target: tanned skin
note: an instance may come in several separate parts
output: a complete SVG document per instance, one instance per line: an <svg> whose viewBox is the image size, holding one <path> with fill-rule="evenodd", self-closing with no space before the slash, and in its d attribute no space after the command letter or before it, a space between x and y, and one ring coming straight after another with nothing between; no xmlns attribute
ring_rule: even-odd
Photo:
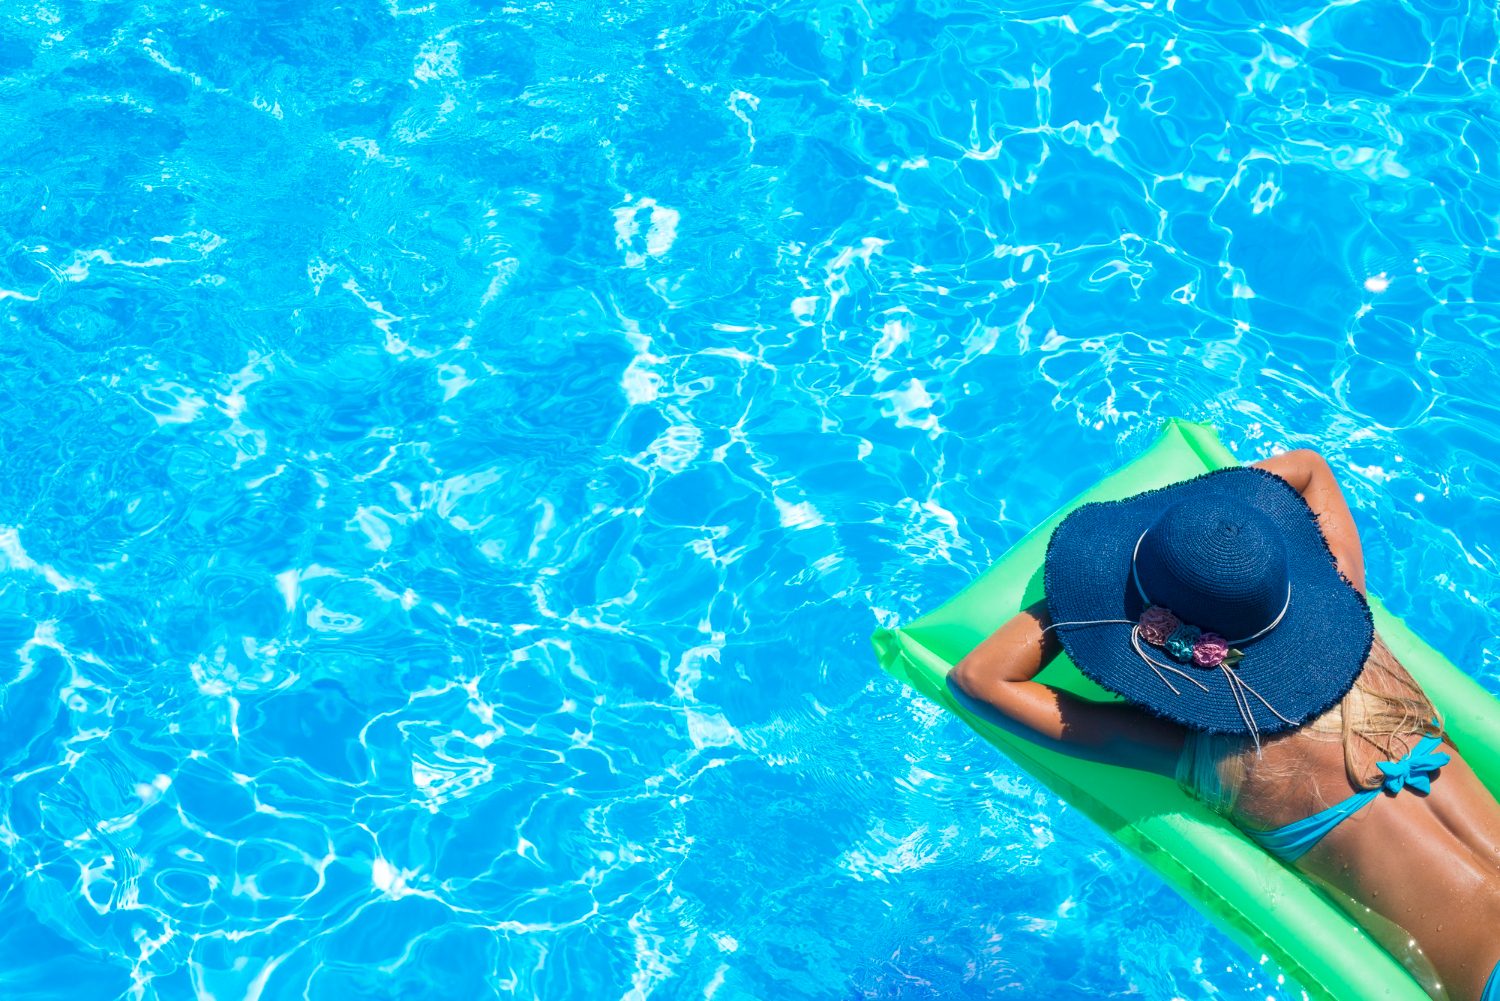
<svg viewBox="0 0 1500 1001"><path fill-rule="evenodd" d="M1485 982L1500 959L1500 807L1450 743L1443 749L1454 758L1435 779L1431 795L1384 796L1338 826L1293 866L1324 888L1412 971L1435 998L1479 1001ZM1043 601L1008 619L950 672L948 682L970 708L1012 733L1072 755L1174 776L1187 731L1124 702L1091 702L1033 679L1060 650ZM1267 830L1303 818L1358 790L1348 780L1339 743L1314 741L1294 731L1266 742L1267 780L1247 779L1235 811L1235 822ZM1361 544L1348 506L1328 463L1314 451L1297 449L1253 464L1285 479L1310 504L1343 576L1364 595L1365 571Z"/></svg>

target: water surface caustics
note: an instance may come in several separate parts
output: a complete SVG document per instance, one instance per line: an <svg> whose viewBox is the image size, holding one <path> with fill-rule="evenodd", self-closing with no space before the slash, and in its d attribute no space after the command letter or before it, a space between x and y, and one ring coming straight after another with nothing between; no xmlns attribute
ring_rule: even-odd
<svg viewBox="0 0 1500 1001"><path fill-rule="evenodd" d="M1246 956L1114 844L948 717L876 671L866 635L937 606L1060 504L1139 449L1168 415L1213 422L1245 460L1297 445L1323 449L1343 478L1365 540L1371 587L1438 647L1497 691L1499 261L1495 12L1482 3L1029 2L482 3L355 0L342 4L17 3L0 31L0 792L0 988L8 998L403 999L1274 998L1302 996L1257 956Z"/></svg>

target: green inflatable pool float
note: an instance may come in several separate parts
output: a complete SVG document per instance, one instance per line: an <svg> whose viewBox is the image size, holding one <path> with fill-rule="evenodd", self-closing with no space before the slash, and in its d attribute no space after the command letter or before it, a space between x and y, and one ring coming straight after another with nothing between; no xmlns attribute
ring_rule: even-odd
<svg viewBox="0 0 1500 1001"><path fill-rule="evenodd" d="M1427 1001L1428 996L1394 959L1318 889L1262 851L1227 822L1181 792L1172 780L1142 772L1073 758L1027 742L967 712L951 695L944 680L951 667L1014 612L1043 597L1041 566L1052 530L1068 512L1084 502L1116 499L1238 463L1210 428L1175 420L1142 456L1105 478L1039 526L962 593L938 609L901 628L879 631L873 639L883 669L957 715L1043 784L1112 834L1254 955L1265 953L1314 998L1338 1001ZM1372 594L1370 601L1379 632L1444 714L1447 730L1473 769L1492 791L1500 792L1500 702L1391 615ZM1059 656L1038 679L1092 699L1115 698L1082 676L1064 656Z"/></svg>

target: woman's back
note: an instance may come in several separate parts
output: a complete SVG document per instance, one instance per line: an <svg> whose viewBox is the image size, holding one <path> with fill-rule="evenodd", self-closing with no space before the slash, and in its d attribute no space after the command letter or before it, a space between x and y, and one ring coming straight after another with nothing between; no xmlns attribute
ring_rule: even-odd
<svg viewBox="0 0 1500 1001"><path fill-rule="evenodd" d="M1448 757L1431 781L1431 792L1423 795L1409 787L1393 795L1379 793L1338 822L1291 864L1323 886L1436 996L1479 999L1500 954L1500 806L1451 744L1445 741L1435 749ZM1260 754L1249 748L1220 747L1216 773L1234 787L1205 790L1240 827L1263 832L1295 824L1378 786L1384 777L1379 761L1400 761L1422 742L1424 727L1371 739L1360 735L1359 719L1347 732L1340 717L1349 710L1348 701L1319 723L1266 740ZM1199 752L1200 741L1190 741L1184 758ZM1366 691L1386 687L1377 683L1364 686Z"/></svg>

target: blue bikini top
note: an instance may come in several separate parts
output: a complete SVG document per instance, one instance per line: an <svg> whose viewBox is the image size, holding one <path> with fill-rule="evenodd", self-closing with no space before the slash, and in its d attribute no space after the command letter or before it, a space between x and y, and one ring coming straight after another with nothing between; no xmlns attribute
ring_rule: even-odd
<svg viewBox="0 0 1500 1001"><path fill-rule="evenodd" d="M1366 806L1382 791L1393 796L1406 787L1425 794L1430 792L1432 776L1452 759L1449 754L1435 750L1441 743L1441 735L1425 736L1401 760L1379 762L1378 767L1385 777L1380 786L1354 794L1345 800L1314 815L1271 831L1258 831L1245 829L1245 833L1272 854L1287 862L1295 861L1320 841L1340 823Z"/></svg>

